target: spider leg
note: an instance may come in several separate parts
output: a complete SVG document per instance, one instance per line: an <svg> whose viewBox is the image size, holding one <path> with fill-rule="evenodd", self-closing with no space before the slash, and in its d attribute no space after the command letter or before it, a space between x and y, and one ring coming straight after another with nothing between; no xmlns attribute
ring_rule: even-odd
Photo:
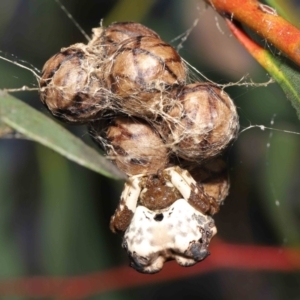
<svg viewBox="0 0 300 300"><path fill-rule="evenodd" d="M172 167L164 170L165 174L169 176L172 183L179 191L182 195L185 200L196 209L201 212L205 214L205 213L214 214L219 210L219 206L215 200L211 197L204 193L203 188L199 185L197 183L190 174L187 170L184 170L177 166L176 167Z"/></svg>
<svg viewBox="0 0 300 300"><path fill-rule="evenodd" d="M201 201L209 202L210 208L208 212L212 215L218 212L219 210L219 205L215 199L207 194L204 190L202 186L196 182L190 173L186 170L180 169L178 166L177 168L182 171L181 172L182 177L188 182L192 182L191 186L196 186L196 191L195 189L196 197L198 194L200 202ZM198 209L197 201L197 197L192 199L189 199L189 203L197 209Z"/></svg>
<svg viewBox="0 0 300 300"><path fill-rule="evenodd" d="M133 176L129 178L129 180L125 183L123 191L121 195L120 202L114 214L111 218L110 225L110 229L114 232L125 231L129 225L132 219L136 209L137 204L141 190L140 181L141 183L141 175L137 176Z"/></svg>

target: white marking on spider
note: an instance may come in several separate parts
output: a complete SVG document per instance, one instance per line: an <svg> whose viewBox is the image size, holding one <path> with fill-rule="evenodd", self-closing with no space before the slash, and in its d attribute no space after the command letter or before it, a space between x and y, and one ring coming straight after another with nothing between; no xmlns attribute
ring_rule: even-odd
<svg viewBox="0 0 300 300"><path fill-rule="evenodd" d="M137 175L130 177L123 190L120 203L114 215L111 220L111 229L114 231L125 231L123 246L127 251L131 261L131 266L138 271L145 273L154 273L159 271L166 260L175 259L181 266L190 266L202 260L209 254L208 249L209 243L211 239L217 232L213 219L207 214L207 210L203 211L203 207L209 210L209 204L201 197L201 193L196 182L188 172L177 166L168 168L160 172L156 175Z"/></svg>
<svg viewBox="0 0 300 300"><path fill-rule="evenodd" d="M140 183L140 179L142 176L143 175L139 175L137 176L132 176L125 185L124 188L124 189L121 195L121 199L125 199L125 203L126 203L128 209L130 209L134 214L137 205L137 201L139 196L141 192L141 188L139 184Z"/></svg>
<svg viewBox="0 0 300 300"><path fill-rule="evenodd" d="M206 258L209 254L208 247L211 239L217 232L213 219L209 216L203 214L195 209L184 199L178 199L169 207L162 210L152 211L143 206L137 207L133 218L129 226L124 235L123 246L127 251L131 261L130 265L139 272L146 273L155 273L161 270L165 261L175 259L181 266L190 266Z"/></svg>

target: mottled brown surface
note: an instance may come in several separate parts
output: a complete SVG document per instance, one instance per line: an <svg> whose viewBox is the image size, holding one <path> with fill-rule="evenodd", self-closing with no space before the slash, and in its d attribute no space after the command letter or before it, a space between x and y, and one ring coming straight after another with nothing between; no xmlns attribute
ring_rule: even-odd
<svg viewBox="0 0 300 300"><path fill-rule="evenodd" d="M138 116L151 114L151 110L160 109L172 87L184 84L186 79L186 69L180 57L174 48L157 38L147 36L143 37L139 36L126 40L122 43L117 51L105 65L104 75L107 81L107 86L118 99L124 112Z"/></svg>
<svg viewBox="0 0 300 300"><path fill-rule="evenodd" d="M124 117L116 117L111 123L106 125L106 127L98 132L100 137L96 137L96 141L100 142L105 148L110 159L112 159L123 172L130 176L141 174L155 174L160 169L164 169L168 162L168 154L167 149L158 134L145 122L134 118ZM94 135L97 128L97 124L94 124Z"/></svg>
<svg viewBox="0 0 300 300"><path fill-rule="evenodd" d="M112 217L111 219L110 226L111 231L115 233L119 231L125 231L129 225L131 221L134 214L133 213L129 208L125 205L123 209L121 210L117 209L115 213Z"/></svg>
<svg viewBox="0 0 300 300"><path fill-rule="evenodd" d="M208 198L212 198L219 206L222 205L229 192L230 185L228 172L226 164L224 160L220 158L216 158L216 159L209 161L204 164L200 165L195 165L191 168L190 172L193 177L196 181L198 185L202 188L203 192Z"/></svg>
<svg viewBox="0 0 300 300"><path fill-rule="evenodd" d="M143 25L139 23L133 22L117 22L113 23L106 28L105 29L102 34L103 41L105 44L105 50L107 55L113 54L118 48L120 43L130 38L141 36L149 36L160 39L159 35L157 33Z"/></svg>
<svg viewBox="0 0 300 300"><path fill-rule="evenodd" d="M98 117L108 105L107 101L106 92L101 81L92 71L95 66L97 69L97 57L87 52L85 44L76 44L67 48L63 48L60 52L48 60L43 67L42 78L40 82L41 87L40 94L41 100L55 117L67 122L76 123L83 123L94 119Z"/></svg>
<svg viewBox="0 0 300 300"><path fill-rule="evenodd" d="M227 94L215 85L208 83L195 83L184 86L179 92L177 96L177 102L168 114L170 118L164 120L161 132L169 147L180 157L187 160L198 161L215 156L223 151L236 136L239 127L238 122L238 118L235 106L233 102Z"/></svg>
<svg viewBox="0 0 300 300"><path fill-rule="evenodd" d="M168 207L178 199L182 198L182 196L178 190L172 186L167 185L166 179L164 177L161 171L155 175L151 175L143 179L143 184L144 188L141 193L140 198L140 204L146 207L151 210L163 209Z"/></svg>
<svg viewBox="0 0 300 300"><path fill-rule="evenodd" d="M218 212L219 210L219 206L215 199L206 193L205 193L201 187L199 187L199 193L192 192L192 193L188 201L194 208L203 213L212 215Z"/></svg>

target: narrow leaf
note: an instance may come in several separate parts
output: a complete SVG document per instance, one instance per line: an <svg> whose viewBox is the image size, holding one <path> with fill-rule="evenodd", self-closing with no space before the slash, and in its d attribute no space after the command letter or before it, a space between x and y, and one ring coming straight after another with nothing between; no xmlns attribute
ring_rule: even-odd
<svg viewBox="0 0 300 300"><path fill-rule="evenodd" d="M54 121L23 102L8 94L0 90L0 122L1 122L19 132L25 136L59 153L69 159L79 164L105 176L117 179L123 178L123 176L119 170L95 150L87 145L81 140Z"/></svg>
<svg viewBox="0 0 300 300"><path fill-rule="evenodd" d="M262 47L251 39L242 29L238 28L235 24L228 20L227 23L230 29L235 36L241 43L249 52L270 74L278 83L281 87L297 112L298 117L300 120L300 75L299 68L286 59L282 57L277 57L273 55L267 50Z"/></svg>

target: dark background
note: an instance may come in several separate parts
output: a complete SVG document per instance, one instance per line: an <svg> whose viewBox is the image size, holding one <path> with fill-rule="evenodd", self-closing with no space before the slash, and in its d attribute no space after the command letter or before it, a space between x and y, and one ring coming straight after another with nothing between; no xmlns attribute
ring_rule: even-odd
<svg viewBox="0 0 300 300"><path fill-rule="evenodd" d="M53 276L74 276L104 270L127 263L127 258L121 247L121 237L110 232L108 226L109 220L118 202L123 183L106 178L73 163L44 147L23 139L0 139L0 279L24 277L36 275ZM262 125L278 129L279 131L262 130L256 127L241 133L229 152L229 162L231 178L231 192L219 214L215 217L218 229L218 237L227 242L247 245L286 246L299 247L300 237L299 170L300 128L296 113L276 83L265 87L243 86L226 88L236 103L240 117L241 130L252 125ZM163 39L176 47L182 39L173 40L193 27L194 20L200 19L180 51L183 57L206 76L217 83L237 82L246 75L255 82L267 82L270 78L233 38L219 18L200 1L159 0L153 1L126 0L121 1L65 0L64 4L76 20L89 35L103 18L105 26L114 21L138 21L158 32ZM176 281L122 290L94 296L88 299L174 299L300 299L300 274L227 269ZM1 55L14 60L25 60L41 70L45 61L62 47L78 42L86 42L84 37L53 0L2 0L0 4L0 45ZM24 85L37 86L32 73L0 60L0 88L17 88ZM13 94L48 115L48 113L39 101L38 92L26 92ZM85 127L66 127L92 145ZM292 131L298 134L288 134L284 130ZM198 75L198 80L205 80Z"/></svg>

